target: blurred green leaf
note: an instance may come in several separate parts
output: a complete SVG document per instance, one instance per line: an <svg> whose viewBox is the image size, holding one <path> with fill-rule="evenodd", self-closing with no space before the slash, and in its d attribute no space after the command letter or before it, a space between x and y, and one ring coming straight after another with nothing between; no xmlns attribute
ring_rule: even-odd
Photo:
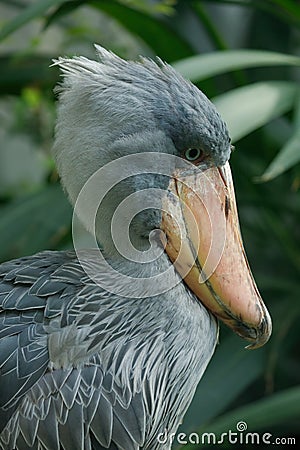
<svg viewBox="0 0 300 450"><path fill-rule="evenodd" d="M172 64L174 68L180 72L185 77L194 82L232 70L266 66L285 65L300 66L300 58L298 57L280 53L257 50L225 50L206 54L193 56L176 62Z"/></svg>
<svg viewBox="0 0 300 450"><path fill-rule="evenodd" d="M93 5L113 17L132 33L138 36L158 55L163 59L169 62L181 58L191 55L193 52L189 44L174 31L169 27L167 23L163 22L159 17L155 18L133 9L124 6L114 1L106 1L96 2L91 1L90 4Z"/></svg>
<svg viewBox="0 0 300 450"><path fill-rule="evenodd" d="M256 178L257 181L265 182L271 180L284 172L292 167L300 161L300 96L299 98L300 93L299 91L295 102L294 121L293 125L294 125L295 132L292 137L287 140L279 152L269 165L261 177Z"/></svg>
<svg viewBox="0 0 300 450"><path fill-rule="evenodd" d="M242 6L256 10L260 10L277 17L281 20L289 24L293 23L294 24L300 26L300 11L299 6L295 4L294 0L229 0L218 0L218 3L222 3L231 5ZM203 0L208 3L216 3L216 0Z"/></svg>
<svg viewBox="0 0 300 450"><path fill-rule="evenodd" d="M296 94L298 91L297 83L285 81L267 81L256 83L232 90L213 99L213 101L227 124L233 141L237 141L251 132L264 125L273 119L287 112L293 107Z"/></svg>
<svg viewBox="0 0 300 450"><path fill-rule="evenodd" d="M257 178L259 182L260 181L269 181L281 174L292 167L296 164L300 162L300 130L298 130L287 142L276 156L272 161L265 171L262 176Z"/></svg>
<svg viewBox="0 0 300 450"><path fill-rule="evenodd" d="M32 3L25 8L22 12L9 22L5 23L0 31L0 41L4 39L30 21L43 15L52 7L63 3L63 0L41 0Z"/></svg>
<svg viewBox="0 0 300 450"><path fill-rule="evenodd" d="M107 14L112 17L125 27L129 31L135 35L139 36L157 55L169 62L181 58L189 56L193 53L191 46L182 38L165 22L158 16L154 16L122 4L113 0L76 0L62 4L48 19L46 25L48 26L54 21L62 17L83 4L87 4Z"/></svg>
<svg viewBox="0 0 300 450"><path fill-rule="evenodd" d="M264 218L269 227L270 232L272 231L291 262L298 272L300 272L300 257L299 248L295 244L294 238L291 234L285 223L283 222L281 217L276 213L266 209L261 211Z"/></svg>
<svg viewBox="0 0 300 450"><path fill-rule="evenodd" d="M150 13L156 13L171 14L174 12L173 8L174 4L175 6L176 0L163 0L154 2L150 2L147 0L119 0L121 4L122 3L130 7L133 7L139 10Z"/></svg>
<svg viewBox="0 0 300 450"><path fill-rule="evenodd" d="M299 22L300 20L300 12L299 5L297 4L292 0L269 0L269 3L273 4L273 6L277 6L278 7L283 11L287 13L289 18L293 20L297 18Z"/></svg>
<svg viewBox="0 0 300 450"><path fill-rule="evenodd" d="M216 49L222 50L226 50L228 47L221 33L219 32L217 24L215 24L213 18L210 16L202 2L197 1L193 1L192 6L195 12L199 18L207 33L211 40L215 44Z"/></svg>
<svg viewBox="0 0 300 450"><path fill-rule="evenodd" d="M237 424L242 421L246 423L248 433L257 431L270 432L271 427L288 422L289 420L300 421L300 387L294 387L289 389L284 390L269 397L246 405L246 406L233 410L211 422L207 425L202 426L197 432L200 437L204 433L214 433L217 437L230 430L237 432ZM187 450L194 450L207 445L207 440L200 446L191 445L183 446ZM273 443L275 436L269 440ZM224 443L228 442L225 436Z"/></svg>
<svg viewBox="0 0 300 450"><path fill-rule="evenodd" d="M61 240L65 237L69 230L71 222L71 208L64 195L59 185L49 185L37 193L25 196L11 203L0 207L0 239L1 257L3 260L34 253L46 249L56 248Z"/></svg>
<svg viewBox="0 0 300 450"><path fill-rule="evenodd" d="M0 95L9 94L20 94L23 88L29 85L34 85L39 87L52 88L58 77L58 72L56 68L49 68L51 61L51 57L47 57L34 55L31 55L30 58L21 56L12 58L10 55L0 56Z"/></svg>

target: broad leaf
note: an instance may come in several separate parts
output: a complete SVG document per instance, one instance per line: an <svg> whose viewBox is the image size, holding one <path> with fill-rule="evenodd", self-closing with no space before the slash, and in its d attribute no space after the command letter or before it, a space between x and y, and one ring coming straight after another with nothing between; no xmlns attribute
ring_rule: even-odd
<svg viewBox="0 0 300 450"><path fill-rule="evenodd" d="M294 134L291 138L287 139L285 143L280 151L273 160L260 178L259 176L256 180L264 182L272 179L281 174L292 167L300 161L300 99L298 95L296 102L294 114L294 121L293 125L295 130L296 130Z"/></svg>
<svg viewBox="0 0 300 450"><path fill-rule="evenodd" d="M280 53L256 50L226 50L211 53L193 56L173 63L173 67L181 73L185 77L194 82L226 72L238 69L243 69L253 67L260 67L280 65L285 65L300 66L300 58L298 57Z"/></svg>
<svg viewBox="0 0 300 450"><path fill-rule="evenodd" d="M288 421L300 421L300 387L297 386L272 395L256 402L251 403L231 411L205 426L201 427L197 432L198 436L204 440L201 447L208 445L208 437L203 433L213 433L216 437L216 439L220 439L222 433L228 433L229 429L233 432L243 432L243 434L254 432L261 431L261 435L265 433L270 433L269 439L271 444L275 441L276 436L271 433L271 428L280 425L280 428L283 432L285 422L288 430ZM193 450L200 447L193 445L188 445L183 447L186 450ZM223 443L228 445L228 434L227 439L223 435ZM261 440L259 447L262 446L263 442ZM210 446L214 441L210 440ZM216 444L219 442L216 440Z"/></svg>
<svg viewBox="0 0 300 450"><path fill-rule="evenodd" d="M71 222L71 208L66 199L59 185L51 185L38 192L21 198L14 202L0 207L0 238L1 260L9 259L43 250L56 248L69 231Z"/></svg>
<svg viewBox="0 0 300 450"><path fill-rule="evenodd" d="M25 8L22 12L9 22L5 23L0 31L0 41L4 39L12 33L20 28L27 23L36 18L41 16L47 12L51 7L56 6L64 2L61 0L38 0L40 1L35 1Z"/></svg>
<svg viewBox="0 0 300 450"><path fill-rule="evenodd" d="M86 1L82 0L75 0L70 2L66 2L59 7L52 15L48 17L47 26L58 18L68 14L71 10L84 4L87 4L107 14L116 20L130 32L136 35L141 39L158 55L167 61L171 61L191 55L193 52L189 44L182 38L166 23L158 16L151 15L125 5L113 0L103 0L99 1L91 0Z"/></svg>
<svg viewBox="0 0 300 450"><path fill-rule="evenodd" d="M289 111L293 106L298 87L296 83L283 81L268 81L256 83L232 90L213 99L214 103L227 124L232 140L236 141L269 122L273 119Z"/></svg>
<svg viewBox="0 0 300 450"><path fill-rule="evenodd" d="M213 432L220 435L220 434L229 430L237 431L236 425L241 421L247 424L247 429L249 432L262 430L266 432L277 425L282 425L285 421L286 423L290 420L300 420L300 387L296 386L279 392L270 396L231 411L216 419L207 426L200 427L201 432Z"/></svg>
<svg viewBox="0 0 300 450"><path fill-rule="evenodd" d="M90 4L112 16L128 30L140 38L158 55L162 58L168 61L173 61L179 58L191 55L193 52L189 44L184 40L164 22L158 17L153 17L132 8L127 7L115 1L109 0L102 0L101 2L89 1Z"/></svg>
<svg viewBox="0 0 300 450"><path fill-rule="evenodd" d="M272 179L281 174L292 167L296 164L300 162L300 131L299 129L283 147L267 168L261 177L258 178L259 181L268 181Z"/></svg>

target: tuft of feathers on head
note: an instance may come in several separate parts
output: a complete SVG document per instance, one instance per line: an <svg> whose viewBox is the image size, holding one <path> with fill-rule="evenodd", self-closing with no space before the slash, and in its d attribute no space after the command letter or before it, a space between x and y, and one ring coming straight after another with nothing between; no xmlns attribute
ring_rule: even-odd
<svg viewBox="0 0 300 450"><path fill-rule="evenodd" d="M157 57L153 59L140 56L137 61L128 61L121 58L112 52L96 44L94 44L99 60L95 61L82 56L75 56L71 58L65 57L54 58L52 66L58 66L61 70L63 76L68 85L70 80L76 80L76 78L87 78L91 82L98 82L108 77L121 81L131 83L135 83L140 82L140 87L142 87L142 82L169 82L173 81L180 84L184 83L186 86L193 86L190 82L186 80L168 64ZM58 89L59 91L62 87L62 84Z"/></svg>
<svg viewBox="0 0 300 450"><path fill-rule="evenodd" d="M61 57L53 61L53 65L58 66L61 70L63 77L63 82L56 88L62 104L73 106L68 109L68 114L76 114L79 123L77 108L85 109L82 103L86 103L85 114L90 116L90 122L96 122L97 116L106 122L106 126L112 128L118 128L121 135L133 134L144 129L152 130L158 129L171 139L179 152L188 147L199 147L207 153L211 153L217 164L222 164L228 159L230 152L229 147L230 141L226 126L214 106L202 92L189 81L185 79L171 66L160 59L153 60L149 58L141 57L136 61L127 61L98 45L95 46L99 60L95 61L81 56L76 56L72 58Z"/></svg>

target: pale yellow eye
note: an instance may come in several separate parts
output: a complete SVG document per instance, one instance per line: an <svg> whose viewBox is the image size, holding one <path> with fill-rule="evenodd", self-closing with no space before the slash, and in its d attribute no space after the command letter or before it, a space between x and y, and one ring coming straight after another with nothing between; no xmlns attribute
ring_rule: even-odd
<svg viewBox="0 0 300 450"><path fill-rule="evenodd" d="M196 162L200 162L203 158L204 154L202 150L197 148L190 148L184 151L184 158L189 161L194 163Z"/></svg>

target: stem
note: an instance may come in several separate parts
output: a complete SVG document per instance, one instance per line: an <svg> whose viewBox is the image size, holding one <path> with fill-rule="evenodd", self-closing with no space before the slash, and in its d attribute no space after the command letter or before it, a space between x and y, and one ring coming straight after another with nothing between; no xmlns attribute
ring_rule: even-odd
<svg viewBox="0 0 300 450"><path fill-rule="evenodd" d="M219 33L206 12L202 5L199 1L193 1L192 6L195 11L196 12L207 31L210 37L217 49L222 50L227 50L228 46L223 38Z"/></svg>

